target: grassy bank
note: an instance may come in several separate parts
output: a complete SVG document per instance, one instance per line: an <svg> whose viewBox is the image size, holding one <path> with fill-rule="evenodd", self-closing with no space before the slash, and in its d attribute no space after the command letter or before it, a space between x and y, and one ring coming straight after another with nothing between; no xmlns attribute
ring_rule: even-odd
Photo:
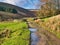
<svg viewBox="0 0 60 45"><path fill-rule="evenodd" d="M0 45L29 45L30 32L28 29L28 27L26 23L27 22L0 22Z"/></svg>
<svg viewBox="0 0 60 45"><path fill-rule="evenodd" d="M60 15L56 15L58 16L55 16L43 19L40 19L40 21L36 23L38 24L43 28L46 30L50 31L51 32L59 38L60 38Z"/></svg>
<svg viewBox="0 0 60 45"><path fill-rule="evenodd" d="M60 15L56 15L58 16L53 16L51 17L38 20L35 21L38 25L46 30L47 30L53 34L60 39Z"/></svg>

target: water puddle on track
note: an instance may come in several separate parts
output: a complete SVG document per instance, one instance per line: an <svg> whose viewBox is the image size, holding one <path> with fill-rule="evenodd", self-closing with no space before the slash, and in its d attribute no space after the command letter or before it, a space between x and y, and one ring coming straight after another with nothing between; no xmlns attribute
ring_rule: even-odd
<svg viewBox="0 0 60 45"><path fill-rule="evenodd" d="M29 29L31 32L31 45L37 45L37 43L39 39L37 35L36 34L37 29L33 28L29 28Z"/></svg>

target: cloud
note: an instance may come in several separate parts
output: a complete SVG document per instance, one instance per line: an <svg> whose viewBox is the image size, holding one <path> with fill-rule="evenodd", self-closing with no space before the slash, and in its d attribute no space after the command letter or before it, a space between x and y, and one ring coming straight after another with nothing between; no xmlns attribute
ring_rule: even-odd
<svg viewBox="0 0 60 45"><path fill-rule="evenodd" d="M24 6L27 2L24 0L4 0L3 2L15 5L20 6Z"/></svg>
<svg viewBox="0 0 60 45"><path fill-rule="evenodd" d="M32 8L36 8L37 4L38 4L38 0L20 0L17 4L17 6L23 7L28 9Z"/></svg>
<svg viewBox="0 0 60 45"><path fill-rule="evenodd" d="M27 2L24 0L19 0L18 3L15 4L19 6L24 6Z"/></svg>
<svg viewBox="0 0 60 45"><path fill-rule="evenodd" d="M17 1L18 0L6 0L2 1L10 4L16 5Z"/></svg>

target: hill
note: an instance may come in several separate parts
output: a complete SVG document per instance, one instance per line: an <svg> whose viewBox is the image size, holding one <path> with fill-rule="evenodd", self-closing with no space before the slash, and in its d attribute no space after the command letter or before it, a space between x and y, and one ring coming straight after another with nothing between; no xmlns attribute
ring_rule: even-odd
<svg viewBox="0 0 60 45"><path fill-rule="evenodd" d="M0 2L0 16L1 18L4 17L8 19L8 18L12 18L12 19L19 19L24 17L35 17L35 15L30 11L28 9L25 9L17 6L6 3ZM9 17L7 18L7 17ZM7 16L6 16L7 15Z"/></svg>

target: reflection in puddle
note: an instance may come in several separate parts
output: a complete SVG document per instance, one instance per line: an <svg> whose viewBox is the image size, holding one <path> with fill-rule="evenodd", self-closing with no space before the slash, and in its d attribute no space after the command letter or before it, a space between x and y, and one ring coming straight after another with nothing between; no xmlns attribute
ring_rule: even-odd
<svg viewBox="0 0 60 45"><path fill-rule="evenodd" d="M38 37L35 32L38 30L34 28L29 28L29 29L31 32L31 45L36 45L39 39L38 38Z"/></svg>

